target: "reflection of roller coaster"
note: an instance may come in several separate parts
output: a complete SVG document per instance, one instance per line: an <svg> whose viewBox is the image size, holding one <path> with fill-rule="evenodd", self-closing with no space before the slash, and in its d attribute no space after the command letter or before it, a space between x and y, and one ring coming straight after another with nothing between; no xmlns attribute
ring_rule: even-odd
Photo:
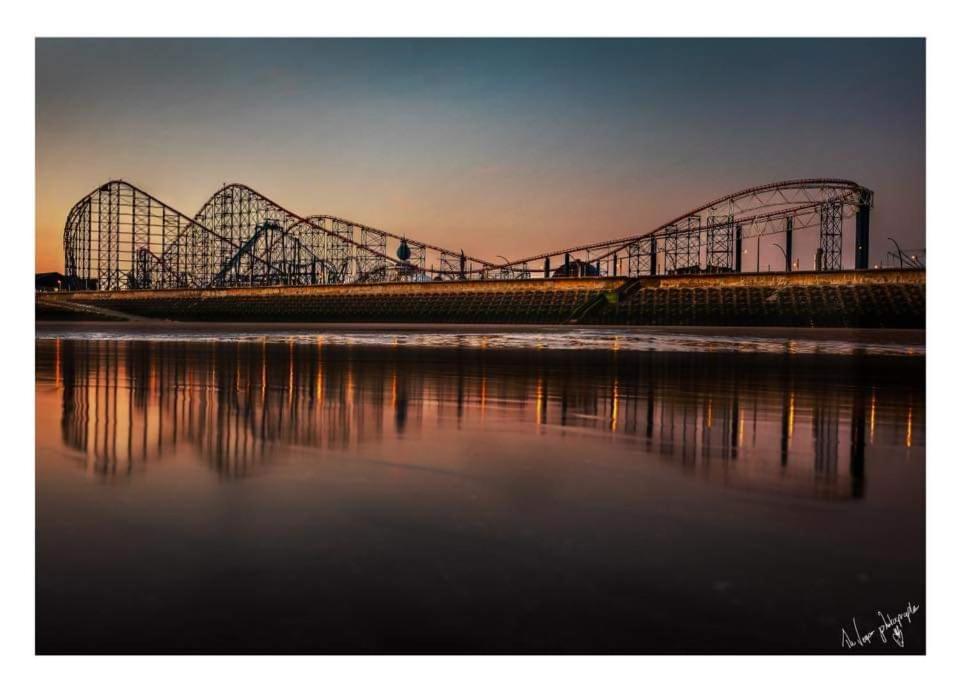
<svg viewBox="0 0 960 692"><path fill-rule="evenodd" d="M223 342L42 340L37 341L37 380L57 384L43 395L58 398L62 444L79 453L90 472L107 476L128 474L187 447L222 477L246 476L290 454L290 448L313 450L303 458L318 463L324 451L348 450L407 431L413 439L434 438L448 424L475 430L487 425L536 428L538 435L600 434L636 446L637 460L650 453L710 482L770 492L837 498L860 496L864 491L865 460L872 447L922 447L925 443L922 364L908 358L896 368L868 360L856 368L834 359L814 370L782 361L779 354L713 354L653 351L577 352L577 368L566 351L436 350L427 359L417 347L360 346L331 344L320 340Z"/></svg>
<svg viewBox="0 0 960 692"><path fill-rule="evenodd" d="M784 234L785 267L793 265L793 232L803 229L818 229L817 269L841 270L843 219L856 218L855 269L867 269L871 191L849 180L806 179L763 185L715 200L645 233L545 253L510 262L496 263L333 216L299 216L244 185L227 185L214 194L194 217L187 216L125 181L110 181L85 196L69 212L64 231L65 274L70 288L106 290L332 284L438 280L501 279L582 275L623 276L741 272L743 239Z"/></svg>

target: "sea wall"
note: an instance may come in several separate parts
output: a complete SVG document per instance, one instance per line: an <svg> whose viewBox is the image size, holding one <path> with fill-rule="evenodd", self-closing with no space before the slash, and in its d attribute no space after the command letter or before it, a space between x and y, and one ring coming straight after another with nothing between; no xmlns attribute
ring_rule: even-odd
<svg viewBox="0 0 960 692"><path fill-rule="evenodd" d="M540 280L480 281L236 288L217 290L154 290L46 293L37 302L37 319L45 319L75 308L88 320L97 309L107 318L122 314L135 318L204 321L289 322L374 322L677 325L871 327L923 328L925 324L925 271L912 270L873 270L869 271L772 273L624 278L581 278Z"/></svg>

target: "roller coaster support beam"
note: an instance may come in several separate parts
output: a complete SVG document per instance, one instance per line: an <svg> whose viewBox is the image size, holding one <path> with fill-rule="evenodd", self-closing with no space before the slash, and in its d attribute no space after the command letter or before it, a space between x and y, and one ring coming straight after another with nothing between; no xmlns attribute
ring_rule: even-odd
<svg viewBox="0 0 960 692"><path fill-rule="evenodd" d="M790 273L793 262L793 218L789 216L786 220L785 243L785 249L786 271Z"/></svg>
<svg viewBox="0 0 960 692"><path fill-rule="evenodd" d="M870 213L869 205L865 203L861 203L857 208L855 224L856 228L856 238L855 269L869 269L869 235Z"/></svg>

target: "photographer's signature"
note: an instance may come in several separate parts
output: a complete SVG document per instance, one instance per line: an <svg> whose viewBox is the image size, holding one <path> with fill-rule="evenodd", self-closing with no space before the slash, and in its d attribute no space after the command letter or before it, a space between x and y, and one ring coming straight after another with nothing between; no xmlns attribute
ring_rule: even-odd
<svg viewBox="0 0 960 692"><path fill-rule="evenodd" d="M858 647L865 647L875 642L883 644L891 642L903 649L904 643L904 625L912 623L912 618L919 610L919 606L908 602L906 609L893 615L877 611L881 623L878 627L867 630L862 630L855 617L852 621L852 626L850 632L843 626L841 637L841 647L852 649Z"/></svg>

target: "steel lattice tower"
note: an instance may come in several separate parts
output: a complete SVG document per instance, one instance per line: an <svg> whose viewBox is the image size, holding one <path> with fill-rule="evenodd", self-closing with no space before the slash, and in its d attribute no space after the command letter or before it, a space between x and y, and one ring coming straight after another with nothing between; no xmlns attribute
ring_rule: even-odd
<svg viewBox="0 0 960 692"><path fill-rule="evenodd" d="M655 240L652 238L646 238L629 245L627 249L627 275L631 277L636 277L646 275L653 275L657 272L655 264L656 258Z"/></svg>
<svg viewBox="0 0 960 692"><path fill-rule="evenodd" d="M820 224L819 247L822 252L822 260L821 269L825 271L842 269L842 205L832 203L820 206Z"/></svg>
<svg viewBox="0 0 960 692"><path fill-rule="evenodd" d="M733 215L725 215L723 216L709 216L707 220L708 229L706 233L706 272L723 272L732 271L734 267L734 255L735 249Z"/></svg>

